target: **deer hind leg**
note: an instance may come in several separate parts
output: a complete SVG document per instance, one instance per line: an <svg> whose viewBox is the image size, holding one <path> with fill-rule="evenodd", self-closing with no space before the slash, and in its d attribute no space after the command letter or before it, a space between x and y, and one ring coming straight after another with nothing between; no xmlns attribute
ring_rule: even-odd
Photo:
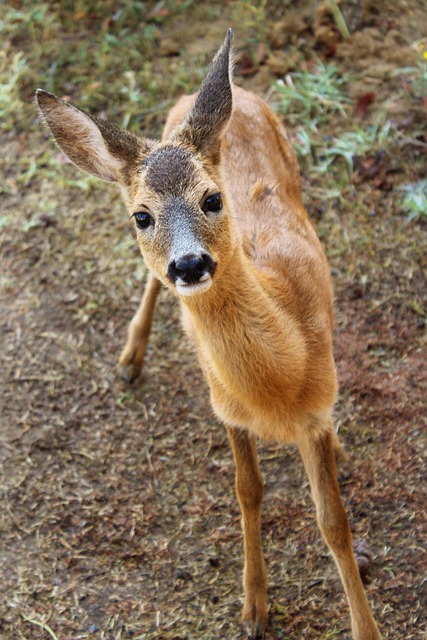
<svg viewBox="0 0 427 640"><path fill-rule="evenodd" d="M245 599L242 620L248 636L254 640L262 638L268 621L267 602L267 577L262 549L261 534L261 508L263 496L263 480L259 467L254 437L242 430L227 428L228 436L232 447L236 468L236 491L242 514L242 524L244 539L245 564L243 580Z"/></svg>
<svg viewBox="0 0 427 640"><path fill-rule="evenodd" d="M152 323L156 300L161 288L161 282L150 273L147 282L140 305L129 326L127 341L119 360L119 365L122 377L129 382L135 380L140 374Z"/></svg>
<svg viewBox="0 0 427 640"><path fill-rule="evenodd" d="M335 443L332 432L331 425L321 432L317 431L303 434L297 443L309 480L316 509L319 527L326 543L331 551L337 565L350 607L353 636L354 640L381 640L381 636L370 609L366 595L361 580L352 545L352 539L348 520L339 491L336 473L334 450Z"/></svg>

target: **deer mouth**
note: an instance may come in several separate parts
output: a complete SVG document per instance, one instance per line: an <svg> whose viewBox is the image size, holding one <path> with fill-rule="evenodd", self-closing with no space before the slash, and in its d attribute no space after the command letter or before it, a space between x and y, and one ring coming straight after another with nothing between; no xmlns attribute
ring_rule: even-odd
<svg viewBox="0 0 427 640"><path fill-rule="evenodd" d="M177 278L175 285L177 292L181 295L186 296L190 296L198 294L207 291L211 286L213 281L210 273L206 273L201 276L197 282L186 282L181 278Z"/></svg>
<svg viewBox="0 0 427 640"><path fill-rule="evenodd" d="M180 278L177 279L175 283L175 287L178 293L182 296L193 296L206 291L211 288L212 284L212 277L209 273L205 273L197 282L186 282Z"/></svg>

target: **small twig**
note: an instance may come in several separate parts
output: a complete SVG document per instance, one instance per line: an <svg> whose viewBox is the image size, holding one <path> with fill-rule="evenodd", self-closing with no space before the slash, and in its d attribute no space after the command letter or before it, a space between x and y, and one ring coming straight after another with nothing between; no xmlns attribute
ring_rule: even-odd
<svg viewBox="0 0 427 640"><path fill-rule="evenodd" d="M348 29L343 16L340 9L337 4L336 0L328 0L328 4L333 16L334 20L339 31L341 35L344 39L348 39L352 37Z"/></svg>
<svg viewBox="0 0 427 640"><path fill-rule="evenodd" d="M44 623L31 618L29 618L25 617L21 612L21 615L24 620L25 621L40 627L44 630L48 632L53 639L54 640L59 640L57 635L54 632L48 625Z"/></svg>

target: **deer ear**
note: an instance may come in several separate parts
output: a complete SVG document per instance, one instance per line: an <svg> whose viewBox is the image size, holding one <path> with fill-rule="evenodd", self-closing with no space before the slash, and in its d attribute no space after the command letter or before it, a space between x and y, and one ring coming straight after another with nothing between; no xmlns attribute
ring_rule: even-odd
<svg viewBox="0 0 427 640"><path fill-rule="evenodd" d="M227 127L232 111L232 64L231 60L233 31L229 29L223 44L215 56L195 100L194 104L183 121L173 132L173 138L181 141L188 142L201 153L215 158L218 154L221 141Z"/></svg>
<svg viewBox="0 0 427 640"><path fill-rule="evenodd" d="M72 162L87 172L107 181L124 183L127 174L131 166L140 162L154 144L150 140L141 139L134 135L111 124L100 118L90 115L44 90L38 89L36 93L36 99L43 117L60 147Z"/></svg>

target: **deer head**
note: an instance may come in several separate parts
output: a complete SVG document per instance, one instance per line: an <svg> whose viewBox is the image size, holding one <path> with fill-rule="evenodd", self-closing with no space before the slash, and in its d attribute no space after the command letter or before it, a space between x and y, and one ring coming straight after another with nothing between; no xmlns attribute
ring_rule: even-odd
<svg viewBox="0 0 427 640"><path fill-rule="evenodd" d="M83 111L39 88L35 96L43 116L59 145L71 161L84 170L104 180L118 183L136 227L138 242L147 266L164 284L181 296L190 296L207 291L235 248L231 219L227 212L227 205L220 183L219 164L221 143L232 112L231 55L232 33L230 29L222 46L217 53L203 82L192 107L176 127L167 141L158 142L136 136Z"/></svg>

